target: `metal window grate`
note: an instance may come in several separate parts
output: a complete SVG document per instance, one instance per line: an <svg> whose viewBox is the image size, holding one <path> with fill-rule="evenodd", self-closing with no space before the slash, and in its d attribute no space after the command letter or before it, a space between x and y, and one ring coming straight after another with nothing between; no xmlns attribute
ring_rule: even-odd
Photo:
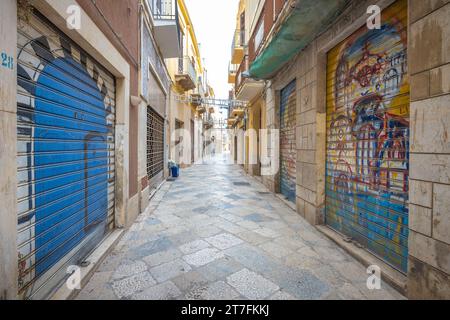
<svg viewBox="0 0 450 320"><path fill-rule="evenodd" d="M164 167L164 119L158 114L150 107L148 107L147 112L147 172L149 181L163 171Z"/></svg>

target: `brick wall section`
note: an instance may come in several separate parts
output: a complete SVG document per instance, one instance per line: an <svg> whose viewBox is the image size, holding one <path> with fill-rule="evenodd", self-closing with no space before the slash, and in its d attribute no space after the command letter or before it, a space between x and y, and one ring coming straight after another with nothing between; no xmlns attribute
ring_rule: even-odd
<svg viewBox="0 0 450 320"><path fill-rule="evenodd" d="M408 293L410 298L450 298L450 146L448 131L450 123L450 0L409 0L409 69L411 81L411 118L410 219Z"/></svg>

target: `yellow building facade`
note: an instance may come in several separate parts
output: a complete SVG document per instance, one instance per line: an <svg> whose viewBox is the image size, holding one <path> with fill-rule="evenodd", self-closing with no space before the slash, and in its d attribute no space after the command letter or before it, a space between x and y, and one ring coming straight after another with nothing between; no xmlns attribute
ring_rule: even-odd
<svg viewBox="0 0 450 320"><path fill-rule="evenodd" d="M166 63L172 83L170 91L169 114L170 149L169 154L169 158L180 164L181 168L190 166L194 162L199 161L202 157L204 146L204 121L210 117L208 108L201 103L201 99L210 97L212 91L206 80L206 72L203 66L199 45L196 36L193 24L190 17L184 0L177 0L179 16L178 18L180 33L180 55L178 58L166 59Z"/></svg>

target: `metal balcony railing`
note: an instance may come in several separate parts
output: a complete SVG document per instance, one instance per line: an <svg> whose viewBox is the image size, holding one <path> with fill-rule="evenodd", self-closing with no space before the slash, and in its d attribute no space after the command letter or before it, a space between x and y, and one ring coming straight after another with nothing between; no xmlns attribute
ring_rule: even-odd
<svg viewBox="0 0 450 320"><path fill-rule="evenodd" d="M178 5L177 0L147 0L148 3L153 15L154 20L178 20Z"/></svg>
<svg viewBox="0 0 450 320"><path fill-rule="evenodd" d="M210 128L214 126L214 119L211 114L212 113L208 112L203 115L203 123L205 127L209 127Z"/></svg>
<svg viewBox="0 0 450 320"><path fill-rule="evenodd" d="M182 58L179 58L178 70L179 74L188 75L189 75L191 79L194 83L197 88L197 82L198 80L196 71L193 63L190 57L186 56Z"/></svg>
<svg viewBox="0 0 450 320"><path fill-rule="evenodd" d="M239 30L240 29L236 30L233 36L232 45L231 49L233 54L233 52L234 50L238 48L243 48L245 45L245 29Z"/></svg>
<svg viewBox="0 0 450 320"><path fill-rule="evenodd" d="M228 70L229 74L234 75L236 74L238 69L239 65L234 64L230 63L229 64Z"/></svg>
<svg viewBox="0 0 450 320"><path fill-rule="evenodd" d="M239 92L241 87L244 80L243 76L242 78L242 73L248 70L249 64L249 60L247 54L242 61L242 62L238 68L237 70L235 84L235 91L238 92Z"/></svg>

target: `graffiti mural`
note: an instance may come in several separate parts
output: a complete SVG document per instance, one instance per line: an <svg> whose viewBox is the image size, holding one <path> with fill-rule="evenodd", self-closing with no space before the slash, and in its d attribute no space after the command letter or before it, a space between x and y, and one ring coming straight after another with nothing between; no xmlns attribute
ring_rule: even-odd
<svg viewBox="0 0 450 320"><path fill-rule="evenodd" d="M288 200L295 203L296 199L296 163L297 159L295 131L296 123L296 81L294 80L280 92L280 191Z"/></svg>
<svg viewBox="0 0 450 320"><path fill-rule="evenodd" d="M74 264L79 263L103 235L109 227L108 218L113 209L114 151L114 123L115 101L114 78L42 17L35 13L31 22L22 22L18 32L18 104L17 108L18 134L18 209L19 285L21 294L27 297L31 295L48 281L60 281L58 274L65 276L66 271L64 265L69 261Z"/></svg>
<svg viewBox="0 0 450 320"><path fill-rule="evenodd" d="M368 30L365 26L328 53L327 106L327 170L326 193L326 221L328 225L350 237L398 269L406 271L407 265L408 209L409 141L409 88L407 68L407 0L398 1L382 13L382 30Z"/></svg>

